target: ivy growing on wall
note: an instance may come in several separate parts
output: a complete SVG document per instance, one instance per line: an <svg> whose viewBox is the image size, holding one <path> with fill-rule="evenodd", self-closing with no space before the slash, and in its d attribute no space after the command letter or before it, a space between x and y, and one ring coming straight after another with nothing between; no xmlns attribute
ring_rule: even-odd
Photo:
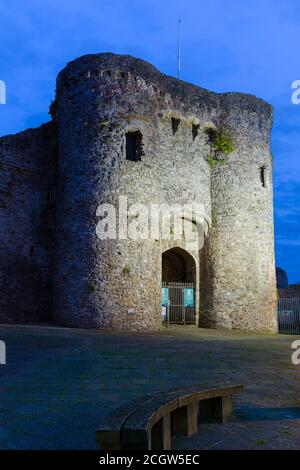
<svg viewBox="0 0 300 470"><path fill-rule="evenodd" d="M204 131L206 133L210 147L210 152L206 159L209 165L213 167L219 164L224 164L226 160L225 157L235 150L235 145L232 137L229 130L230 129L222 128L217 129L212 127L207 127Z"/></svg>

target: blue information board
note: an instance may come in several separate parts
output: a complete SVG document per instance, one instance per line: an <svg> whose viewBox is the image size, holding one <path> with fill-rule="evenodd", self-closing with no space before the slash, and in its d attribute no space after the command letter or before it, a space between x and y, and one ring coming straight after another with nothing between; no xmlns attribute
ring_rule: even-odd
<svg viewBox="0 0 300 470"><path fill-rule="evenodd" d="M162 305L163 307L167 307L168 305L168 288L162 288Z"/></svg>
<svg viewBox="0 0 300 470"><path fill-rule="evenodd" d="M187 307L193 307L194 305L194 288L184 288L184 306Z"/></svg>

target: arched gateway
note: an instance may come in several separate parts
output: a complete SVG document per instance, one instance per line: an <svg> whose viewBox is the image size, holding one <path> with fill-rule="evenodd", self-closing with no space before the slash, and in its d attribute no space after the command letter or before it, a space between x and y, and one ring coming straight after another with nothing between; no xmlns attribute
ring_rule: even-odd
<svg viewBox="0 0 300 470"><path fill-rule="evenodd" d="M196 264L195 260L191 254L181 248L177 247L165 251L162 255L162 319L163 323L178 324L196 324Z"/></svg>

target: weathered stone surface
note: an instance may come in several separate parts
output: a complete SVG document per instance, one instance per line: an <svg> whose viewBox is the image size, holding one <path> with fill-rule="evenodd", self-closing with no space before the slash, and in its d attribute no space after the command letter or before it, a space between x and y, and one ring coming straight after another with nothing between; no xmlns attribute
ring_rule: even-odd
<svg viewBox="0 0 300 470"><path fill-rule="evenodd" d="M7 136L0 139L0 225L1 229L0 258L0 321L11 322L27 322L49 320L51 314L52 304L54 219L55 216L53 196L57 179L56 174L56 132L54 123L49 123L37 129L31 129L12 136Z"/></svg>
<svg viewBox="0 0 300 470"><path fill-rule="evenodd" d="M128 204L183 203L193 201L203 204L209 230L204 249L190 252L197 266L197 283L200 288L200 325L262 331L276 331L276 300L273 234L272 167L269 139L272 118L270 105L253 96L235 93L217 94L163 75L147 62L130 57L111 54L96 54L82 57L70 63L58 76L56 104L53 108L58 131L50 124L49 140L58 140L58 182L56 191L55 240L48 235L44 238L39 229L42 215L31 217L34 205L40 213L44 207L41 194L51 185L53 147L44 136L43 128L29 132L27 153L38 167L43 160L39 193L41 199L32 201L33 193L25 194L25 209L22 218L30 218L24 225L37 232L50 253L55 245L55 254L47 256L47 262L40 254L38 266L47 266L47 282L54 282L54 291L47 287L48 303L53 303L53 320L61 324L80 327L135 329L159 329L161 322L161 292L162 252L174 247L185 248L184 240L99 240L96 235L96 210L100 203L111 203L118 207L119 195L127 196ZM211 168L206 161L210 149L204 129L209 126L230 128L235 140L235 151L227 157L225 164ZM141 131L143 142L142 160L138 162L126 160L125 132ZM2 158L16 160L18 156L17 144L19 136L0 140ZM23 291L30 299L24 302L24 318L30 319L34 296L30 291L33 280ZM7 246L11 248L17 243L13 233L7 233ZM39 241L32 241L25 229L24 240L38 250ZM16 308L12 314L6 309L2 320L16 319ZM181 119L175 136L171 118ZM260 170L265 167L266 186L261 185ZM20 207L23 196L14 192ZM9 297L1 301L15 305ZM36 288L38 299L44 289ZM11 207L7 217L15 218ZM36 147L31 133L40 143ZM48 154L46 159L41 158L41 152ZM17 253L21 258L22 249L18 247ZM5 218L3 227L10 227ZM197 124L197 136L192 127Z"/></svg>

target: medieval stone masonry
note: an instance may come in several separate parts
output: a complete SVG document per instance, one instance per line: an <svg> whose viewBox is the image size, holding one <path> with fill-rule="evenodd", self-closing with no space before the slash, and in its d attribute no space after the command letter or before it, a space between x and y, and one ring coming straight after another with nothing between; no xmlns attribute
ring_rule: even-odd
<svg viewBox="0 0 300 470"><path fill-rule="evenodd" d="M197 323L203 327L222 328L271 332L277 332L273 226L272 158L270 151L271 106L256 97L238 93L217 94L164 75L149 64L133 57L110 54L85 55L69 64L57 77L56 99L51 107L52 121L40 127L0 138L0 221L1 231L0 266L0 322L53 322L57 324L84 328L157 329L161 327L161 289L163 281L195 281ZM194 223L203 229L205 245L188 250L183 239L98 239L96 232L98 206L105 203L118 207L120 196L126 196L129 204L169 204L195 201L204 207L203 217ZM223 135L224 139L216 146L216 138Z"/></svg>

